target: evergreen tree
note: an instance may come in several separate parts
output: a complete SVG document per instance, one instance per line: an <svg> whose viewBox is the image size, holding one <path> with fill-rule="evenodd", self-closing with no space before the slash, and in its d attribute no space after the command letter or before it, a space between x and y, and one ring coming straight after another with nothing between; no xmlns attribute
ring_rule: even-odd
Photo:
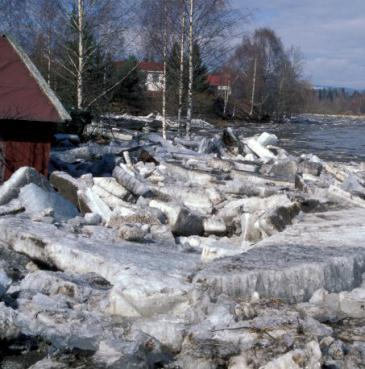
<svg viewBox="0 0 365 369"><path fill-rule="evenodd" d="M193 91L199 93L207 91L209 86L207 79L208 74L208 70L201 57L200 46L196 43L194 43L193 50L193 56L194 74Z"/></svg>
<svg viewBox="0 0 365 369"><path fill-rule="evenodd" d="M168 59L167 68L167 100L168 110L172 113L177 113L178 105L178 91L180 79L180 48L178 43L174 43L170 55ZM184 76L184 85L187 85L187 76Z"/></svg>
<svg viewBox="0 0 365 369"><path fill-rule="evenodd" d="M123 81L114 92L113 101L129 106L136 109L142 109L145 101L144 96L144 81L145 77L139 69L135 67L138 62L135 56L130 56L127 61L123 63L123 64L115 74L115 79L118 80L125 78Z"/></svg>
<svg viewBox="0 0 365 369"><path fill-rule="evenodd" d="M172 48L171 53L168 59L167 68L167 81L168 87L173 88L175 88L178 83L179 78L180 64L180 51L179 44L175 42Z"/></svg>

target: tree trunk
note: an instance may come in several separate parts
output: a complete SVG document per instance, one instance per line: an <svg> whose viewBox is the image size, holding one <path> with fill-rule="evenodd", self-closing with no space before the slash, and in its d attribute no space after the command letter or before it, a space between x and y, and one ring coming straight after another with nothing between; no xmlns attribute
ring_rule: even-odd
<svg viewBox="0 0 365 369"><path fill-rule="evenodd" d="M282 70L280 79L279 84L277 100L277 105L276 120L278 121L283 118L286 109L285 108L286 103L284 94L283 89L284 91L284 85L286 77L287 69L287 64L285 63Z"/></svg>
<svg viewBox="0 0 365 369"><path fill-rule="evenodd" d="M229 102L229 98L230 90L229 92L230 87L227 86L227 89L224 94L224 105L223 116L225 117L227 112L228 102Z"/></svg>
<svg viewBox="0 0 365 369"><path fill-rule="evenodd" d="M162 123L162 131L163 137L166 141L167 136L166 131L166 101L167 79L167 0L164 0L164 25L163 46L163 86L162 107L162 114L163 118Z"/></svg>
<svg viewBox="0 0 365 369"><path fill-rule="evenodd" d="M77 82L77 107L80 111L83 107L83 79L84 57L83 31L84 29L84 0L78 0L78 36L79 40L78 51L78 59Z"/></svg>
<svg viewBox="0 0 365 369"><path fill-rule="evenodd" d="M185 35L186 19L184 9L184 7L182 7L182 27L181 34L180 55L180 66L179 83L178 110L178 133L180 136L181 132L181 119L183 103L183 90L184 82L183 84L184 72L184 53Z"/></svg>
<svg viewBox="0 0 365 369"><path fill-rule="evenodd" d="M257 59L255 56L254 63L253 79L252 86L251 104L250 116L252 117L254 111L255 97L256 82L257 66Z"/></svg>
<svg viewBox="0 0 365 369"><path fill-rule="evenodd" d="M47 82L50 87L51 87L51 59L52 55L51 48L51 40L50 31L47 36Z"/></svg>
<svg viewBox="0 0 365 369"><path fill-rule="evenodd" d="M187 137L190 138L191 128L192 115L193 105L193 74L194 70L193 61L193 24L194 4L194 0L190 0L189 23L189 75L188 94L187 111L186 134Z"/></svg>

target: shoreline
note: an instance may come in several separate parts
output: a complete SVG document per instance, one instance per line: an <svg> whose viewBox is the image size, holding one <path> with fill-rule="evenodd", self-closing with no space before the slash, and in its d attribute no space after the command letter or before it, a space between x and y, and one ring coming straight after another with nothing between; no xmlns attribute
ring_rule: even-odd
<svg viewBox="0 0 365 369"><path fill-rule="evenodd" d="M356 115L338 114L328 114L310 113L303 113L298 115L299 116L308 116L321 117L338 118L342 118L355 119L353 120L360 119L364 119L365 121L365 114L361 115Z"/></svg>

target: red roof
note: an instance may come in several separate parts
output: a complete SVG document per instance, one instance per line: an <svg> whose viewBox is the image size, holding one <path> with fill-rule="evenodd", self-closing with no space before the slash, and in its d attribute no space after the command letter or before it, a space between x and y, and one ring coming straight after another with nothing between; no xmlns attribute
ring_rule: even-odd
<svg viewBox="0 0 365 369"><path fill-rule="evenodd" d="M144 71L147 72L163 72L164 69L163 64L155 62L145 61L143 61L139 63L139 68Z"/></svg>
<svg viewBox="0 0 365 369"><path fill-rule="evenodd" d="M162 63L160 63L149 61L142 61L140 62L139 63L139 69L145 72L163 72L164 68ZM117 61L113 63L118 69L122 68L125 65L126 61Z"/></svg>
<svg viewBox="0 0 365 369"><path fill-rule="evenodd" d="M210 86L226 86L230 85L230 76L226 74L215 74L211 75L208 75L208 82Z"/></svg>
<svg viewBox="0 0 365 369"><path fill-rule="evenodd" d="M51 122L58 123L70 119L69 115L41 75L38 70L23 50L10 39L4 35L0 35L0 120L19 120Z"/></svg>

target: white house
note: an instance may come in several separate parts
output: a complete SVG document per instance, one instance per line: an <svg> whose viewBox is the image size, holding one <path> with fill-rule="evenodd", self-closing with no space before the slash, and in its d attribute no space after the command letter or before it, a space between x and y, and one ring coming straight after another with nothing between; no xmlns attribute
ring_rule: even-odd
<svg viewBox="0 0 365 369"><path fill-rule="evenodd" d="M163 64L155 62L147 61L143 61L138 63L138 69L145 74L145 87L146 91L153 93L158 93L163 91L163 86L164 80L163 73L164 67L163 69ZM126 61L116 61L115 66L117 69L121 69L125 65Z"/></svg>
<svg viewBox="0 0 365 369"><path fill-rule="evenodd" d="M163 89L164 78L163 73L163 64L154 62L153 62L144 61L139 63L139 69L142 71L146 74L146 80L145 82L146 90L150 92L161 92Z"/></svg>

